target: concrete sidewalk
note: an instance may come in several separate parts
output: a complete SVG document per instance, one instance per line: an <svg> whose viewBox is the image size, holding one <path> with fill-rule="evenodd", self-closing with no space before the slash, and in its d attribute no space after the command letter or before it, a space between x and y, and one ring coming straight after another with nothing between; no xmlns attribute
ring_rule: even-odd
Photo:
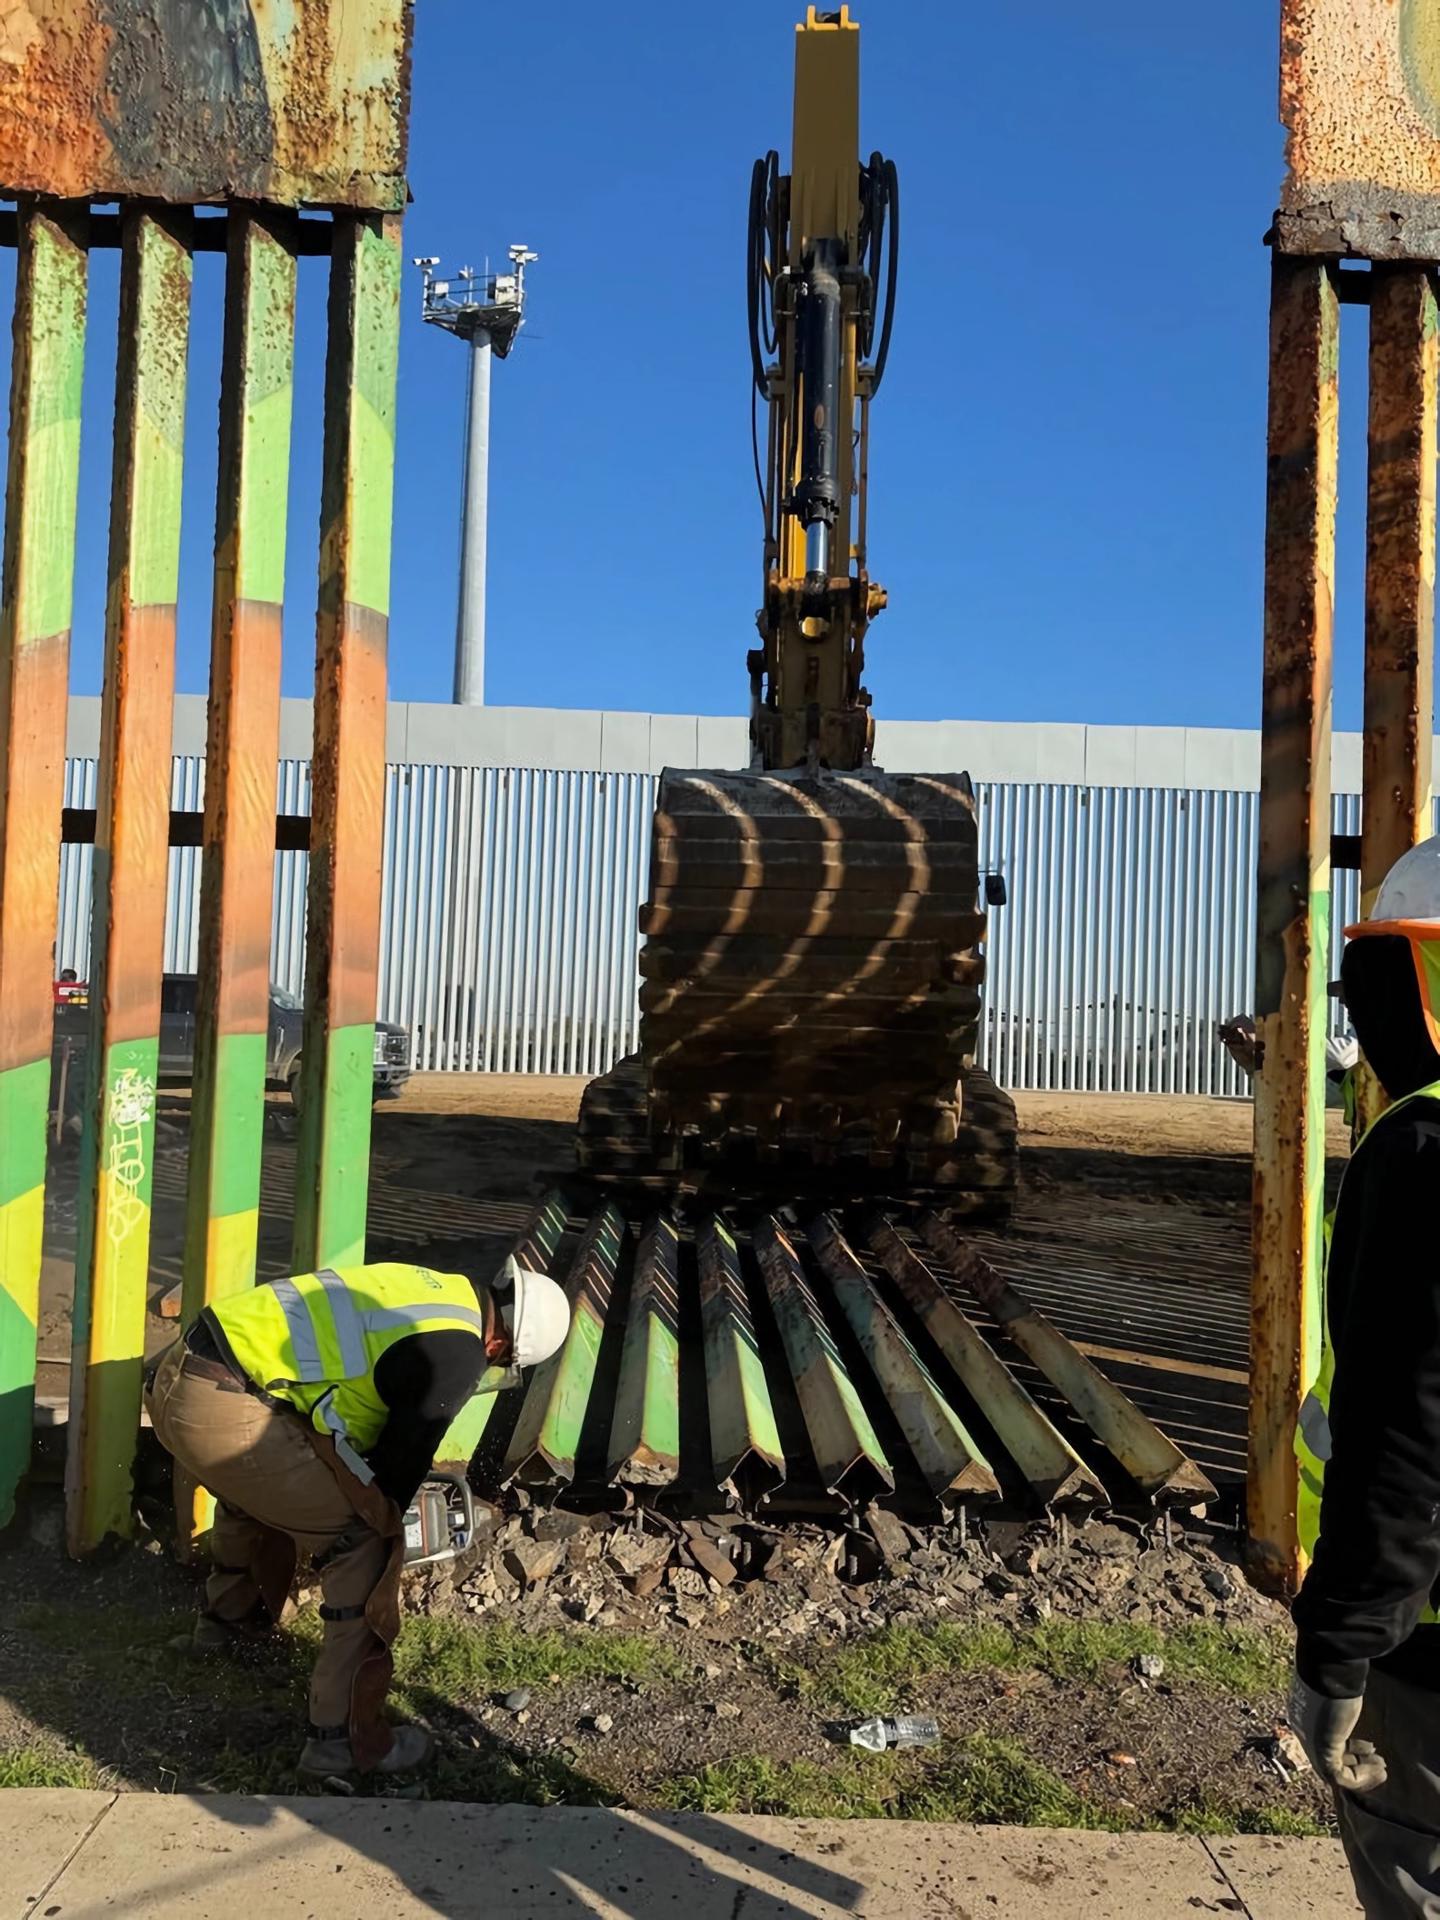
<svg viewBox="0 0 1440 1920"><path fill-rule="evenodd" d="M535 1920L584 1915L596 1920L802 1920L854 1913L878 1920L1146 1920L1225 1913L1260 1920L1353 1920L1357 1913L1337 1843L1112 1835L1024 1829L636 1814L393 1800L156 1795L54 1790L0 1792L0 1920L334 1920Z"/></svg>

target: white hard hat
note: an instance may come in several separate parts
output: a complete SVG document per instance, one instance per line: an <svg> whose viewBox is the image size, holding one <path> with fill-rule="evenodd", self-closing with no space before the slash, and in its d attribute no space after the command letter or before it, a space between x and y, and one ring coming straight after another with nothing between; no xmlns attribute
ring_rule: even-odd
<svg viewBox="0 0 1440 1920"><path fill-rule="evenodd" d="M1370 916L1370 923L1434 923L1440 932L1440 836L1433 836L1407 851L1392 867L1379 888Z"/></svg>
<svg viewBox="0 0 1440 1920"><path fill-rule="evenodd" d="M499 1313L512 1341L511 1365L519 1369L537 1365L554 1355L564 1343L570 1325L570 1308L565 1294L557 1283L544 1274L519 1266L513 1255L508 1257L494 1286Z"/></svg>

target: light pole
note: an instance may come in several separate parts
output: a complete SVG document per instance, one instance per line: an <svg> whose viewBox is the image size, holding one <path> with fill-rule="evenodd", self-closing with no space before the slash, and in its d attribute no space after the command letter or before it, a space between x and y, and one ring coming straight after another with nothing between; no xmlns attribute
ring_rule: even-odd
<svg viewBox="0 0 1440 1920"><path fill-rule="evenodd" d="M539 256L521 243L509 247L510 272L494 274L465 267L451 280L437 279L438 257L419 257L414 261L423 271L423 319L456 335L470 347L463 477L459 587L453 697L456 705L484 705L485 607L488 500L490 380L492 353L506 358L523 323L525 268Z"/></svg>

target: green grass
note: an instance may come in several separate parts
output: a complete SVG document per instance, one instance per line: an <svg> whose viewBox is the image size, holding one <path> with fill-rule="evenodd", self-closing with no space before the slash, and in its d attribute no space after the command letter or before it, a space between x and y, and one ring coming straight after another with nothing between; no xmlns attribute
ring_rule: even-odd
<svg viewBox="0 0 1440 1920"><path fill-rule="evenodd" d="M1241 1806L1206 1798L1177 1804L1164 1810L1151 1824L1166 1830L1186 1834L1223 1837L1238 1834L1254 1834L1288 1838L1324 1836L1329 1830L1309 1813L1275 1805Z"/></svg>
<svg viewBox="0 0 1440 1920"><path fill-rule="evenodd" d="M419 1617L406 1621L396 1647L396 1698L413 1692L457 1706L468 1705L490 1693L526 1685L583 1683L596 1680L655 1682L681 1678L690 1671L691 1663L680 1657L663 1637L589 1630L529 1632L506 1620L472 1624L448 1617Z"/></svg>
<svg viewBox="0 0 1440 1920"><path fill-rule="evenodd" d="M1101 1829L1127 1824L1079 1795L1014 1742L977 1734L942 1747L934 1756L886 1755L861 1759L845 1756L830 1765L808 1761L776 1762L762 1755L740 1756L666 1782L657 1796L660 1805L675 1811L771 1814L799 1818L885 1818Z"/></svg>
<svg viewBox="0 0 1440 1920"><path fill-rule="evenodd" d="M775 1677L799 1698L852 1713L887 1712L910 1701L927 1682L943 1675L985 1671L1040 1671L1059 1681L1090 1683L1128 1665L1140 1653L1159 1653L1165 1661L1167 1679L1249 1697L1284 1689L1291 1656L1287 1638L1280 1632L1230 1629L1203 1620L1168 1633L1144 1624L1093 1622L1050 1622L1017 1631L996 1625L896 1627L827 1650L808 1666L781 1662L774 1667Z"/></svg>
<svg viewBox="0 0 1440 1920"><path fill-rule="evenodd" d="M838 1755L833 1762L777 1762L763 1755L740 1755L668 1781L657 1790L656 1803L669 1810L723 1814L767 1814L796 1818L872 1818L1115 1831L1162 1831L1211 1836L1247 1834L1299 1837L1321 1836L1328 1830L1308 1813L1270 1805L1232 1805L1205 1796L1146 1814L1093 1801L1074 1790L1015 1741L974 1734L926 1754Z"/></svg>
<svg viewBox="0 0 1440 1920"><path fill-rule="evenodd" d="M107 1611L103 1640L92 1611L62 1607L25 1608L16 1623L55 1651L75 1656L66 1673L65 1686L91 1688L99 1681L119 1694L153 1688L159 1678L171 1693L219 1706L253 1704L258 1690L284 1694L299 1703L321 1633L314 1609L300 1611L274 1639L229 1656L192 1659L175 1651L172 1643L187 1636L195 1618L190 1612L145 1613L122 1608ZM661 1637L583 1630L528 1633L504 1620L473 1624L456 1618L416 1616L406 1621L396 1646L395 1702L403 1710L423 1695L426 1705L470 1706L488 1694L524 1685L630 1679L651 1682L682 1678L691 1668Z"/></svg>
<svg viewBox="0 0 1440 1920"><path fill-rule="evenodd" d="M103 1784L101 1774L87 1755L39 1742L0 1751L0 1790L20 1788L96 1788Z"/></svg>

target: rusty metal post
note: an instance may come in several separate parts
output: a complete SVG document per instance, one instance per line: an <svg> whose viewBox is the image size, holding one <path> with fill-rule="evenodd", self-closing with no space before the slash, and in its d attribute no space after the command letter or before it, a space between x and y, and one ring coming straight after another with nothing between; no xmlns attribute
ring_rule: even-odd
<svg viewBox="0 0 1440 1920"><path fill-rule="evenodd" d="M1328 967L1333 597L1337 465L1339 305L1329 262L1276 254L1272 266L1256 1016L1262 1055L1255 1081L1254 1257L1251 1330L1251 1404L1247 1493L1250 1559L1255 1578L1276 1590L1292 1590L1302 1571L1296 1519L1297 1468L1292 1444L1301 1396L1314 1373L1319 1353L1319 1294L1324 1171L1324 1053Z"/></svg>
<svg viewBox="0 0 1440 1920"><path fill-rule="evenodd" d="M1368 913L1378 886L1398 857L1431 832L1436 538L1437 382L1440 371L1440 324L1433 273L1428 267L1376 265L1371 276L1369 376L1369 443L1364 702L1364 808L1362 822L1362 912Z"/></svg>
<svg viewBox="0 0 1440 1920"><path fill-rule="evenodd" d="M89 1043L76 1271L66 1487L68 1545L76 1555L132 1530L132 1462L139 1423L148 1265L161 969L167 889L174 663L191 264L190 253L161 214L131 207L124 214L104 690L94 879Z"/></svg>
<svg viewBox="0 0 1440 1920"><path fill-rule="evenodd" d="M1365 640L1361 914L1367 917L1385 874L1403 853L1432 831L1437 372L1440 368L1440 325L1432 270L1424 266L1377 264L1370 275L1369 432ZM1383 1091L1363 1059L1356 1075L1356 1133L1371 1122L1386 1104Z"/></svg>
<svg viewBox="0 0 1440 1920"><path fill-rule="evenodd" d="M270 1001L269 981L288 483L293 386L296 268L294 256L260 216L236 213L230 218L221 399L213 628L202 859L195 1055L182 1316L187 1326L203 1306L253 1285L255 1275ZM209 1527L209 1497L177 1479L177 1518L182 1544Z"/></svg>
<svg viewBox="0 0 1440 1920"><path fill-rule="evenodd" d="M331 269L314 724L305 1015L293 1257L297 1272L364 1258L377 989L395 398L399 326L400 216L337 213Z"/></svg>
<svg viewBox="0 0 1440 1920"><path fill-rule="evenodd" d="M31 1448L51 1067L54 914L59 865L87 290L84 209L28 207L20 215L0 629L0 1526L9 1521Z"/></svg>

